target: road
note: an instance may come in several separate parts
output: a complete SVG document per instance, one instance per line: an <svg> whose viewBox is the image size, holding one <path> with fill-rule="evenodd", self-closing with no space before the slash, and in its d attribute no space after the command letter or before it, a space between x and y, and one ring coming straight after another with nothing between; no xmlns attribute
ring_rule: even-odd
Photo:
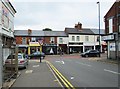
<svg viewBox="0 0 120 89"><path fill-rule="evenodd" d="M65 77L67 79L71 82L74 87L118 87L118 74L119 76L118 70L118 66L115 64L113 64L102 62L91 60L96 58L82 58L78 55L79 56L70 56L66 55L68 56L50 56L46 57L46 61L47 60L59 70Z"/></svg>

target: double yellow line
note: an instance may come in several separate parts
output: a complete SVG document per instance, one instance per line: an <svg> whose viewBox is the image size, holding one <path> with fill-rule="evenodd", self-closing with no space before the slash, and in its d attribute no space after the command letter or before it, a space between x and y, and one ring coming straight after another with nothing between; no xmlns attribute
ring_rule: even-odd
<svg viewBox="0 0 120 89"><path fill-rule="evenodd" d="M49 61L46 61L52 69L54 72L62 82L65 86L66 88L71 89L75 89L73 85L60 73Z"/></svg>

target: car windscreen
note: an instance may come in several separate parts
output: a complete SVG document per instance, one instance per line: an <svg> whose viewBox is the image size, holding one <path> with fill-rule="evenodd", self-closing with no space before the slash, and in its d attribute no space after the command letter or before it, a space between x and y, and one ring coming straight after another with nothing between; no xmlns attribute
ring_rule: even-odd
<svg viewBox="0 0 120 89"><path fill-rule="evenodd" d="M15 59L15 55L9 55L7 59Z"/></svg>
<svg viewBox="0 0 120 89"><path fill-rule="evenodd" d="M18 55L18 59L22 59L22 55Z"/></svg>

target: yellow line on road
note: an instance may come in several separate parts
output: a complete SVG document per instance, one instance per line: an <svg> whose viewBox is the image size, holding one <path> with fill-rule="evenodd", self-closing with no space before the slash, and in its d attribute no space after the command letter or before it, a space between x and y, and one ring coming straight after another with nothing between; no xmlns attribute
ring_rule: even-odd
<svg viewBox="0 0 120 89"><path fill-rule="evenodd" d="M57 75L65 85L68 89L73 88L71 89L75 89L73 85L60 73L49 61L46 61L51 67ZM69 88L69 86L70 86L70 87Z"/></svg>

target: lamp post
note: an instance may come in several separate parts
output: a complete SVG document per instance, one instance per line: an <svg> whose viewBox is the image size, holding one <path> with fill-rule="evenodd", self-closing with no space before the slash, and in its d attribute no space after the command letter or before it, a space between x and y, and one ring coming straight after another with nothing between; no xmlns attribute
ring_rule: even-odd
<svg viewBox="0 0 120 89"><path fill-rule="evenodd" d="M98 6L98 13L99 25L99 58L100 56L101 49L100 36L100 2L97 2Z"/></svg>

